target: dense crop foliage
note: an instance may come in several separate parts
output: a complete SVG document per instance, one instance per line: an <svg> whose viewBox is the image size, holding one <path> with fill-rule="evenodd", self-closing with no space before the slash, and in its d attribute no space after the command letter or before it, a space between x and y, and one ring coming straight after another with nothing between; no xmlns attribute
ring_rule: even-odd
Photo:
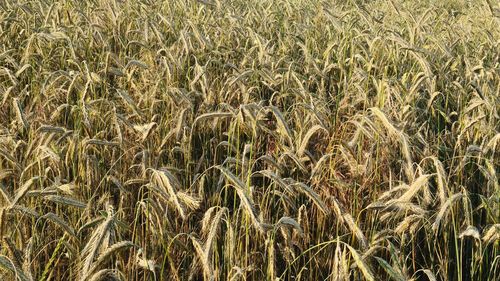
<svg viewBox="0 0 500 281"><path fill-rule="evenodd" d="M0 280L387 280L500 280L500 189L498 177L500 170L500 8L495 1L381 0L368 1L282 0L194 0L172 1L138 0L1 0L0 9Z"/></svg>

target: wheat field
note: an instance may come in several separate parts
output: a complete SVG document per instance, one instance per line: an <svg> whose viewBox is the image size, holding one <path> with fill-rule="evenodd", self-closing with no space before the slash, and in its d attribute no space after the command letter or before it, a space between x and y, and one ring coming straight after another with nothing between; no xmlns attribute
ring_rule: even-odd
<svg viewBox="0 0 500 281"><path fill-rule="evenodd" d="M87 281L110 280L338 280L500 280L500 4L492 0L346 0L86 0L1 0L0 13L0 281L71 280Z"/></svg>

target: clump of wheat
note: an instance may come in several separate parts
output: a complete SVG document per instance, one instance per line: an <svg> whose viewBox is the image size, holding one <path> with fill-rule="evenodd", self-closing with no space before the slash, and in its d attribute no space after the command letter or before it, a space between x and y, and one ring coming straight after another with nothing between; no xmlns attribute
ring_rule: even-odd
<svg viewBox="0 0 500 281"><path fill-rule="evenodd" d="M493 1L405 1L401 0L347 1L282 0L116 1L36 1L0 0L0 241L0 279L10 280L326 280L498 280L498 262L500 187L498 179L499 151L499 6Z"/></svg>

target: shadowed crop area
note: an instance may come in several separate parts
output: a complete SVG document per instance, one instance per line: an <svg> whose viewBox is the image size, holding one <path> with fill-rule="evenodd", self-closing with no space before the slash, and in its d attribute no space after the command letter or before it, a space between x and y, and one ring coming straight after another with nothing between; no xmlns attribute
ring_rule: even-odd
<svg viewBox="0 0 500 281"><path fill-rule="evenodd" d="M116 280L258 280L397 280L500 280L500 6L496 1L380 0L194 0L172 1L148 0L1 0L0 9L0 280L24 281L75 280L83 281Z"/></svg>

